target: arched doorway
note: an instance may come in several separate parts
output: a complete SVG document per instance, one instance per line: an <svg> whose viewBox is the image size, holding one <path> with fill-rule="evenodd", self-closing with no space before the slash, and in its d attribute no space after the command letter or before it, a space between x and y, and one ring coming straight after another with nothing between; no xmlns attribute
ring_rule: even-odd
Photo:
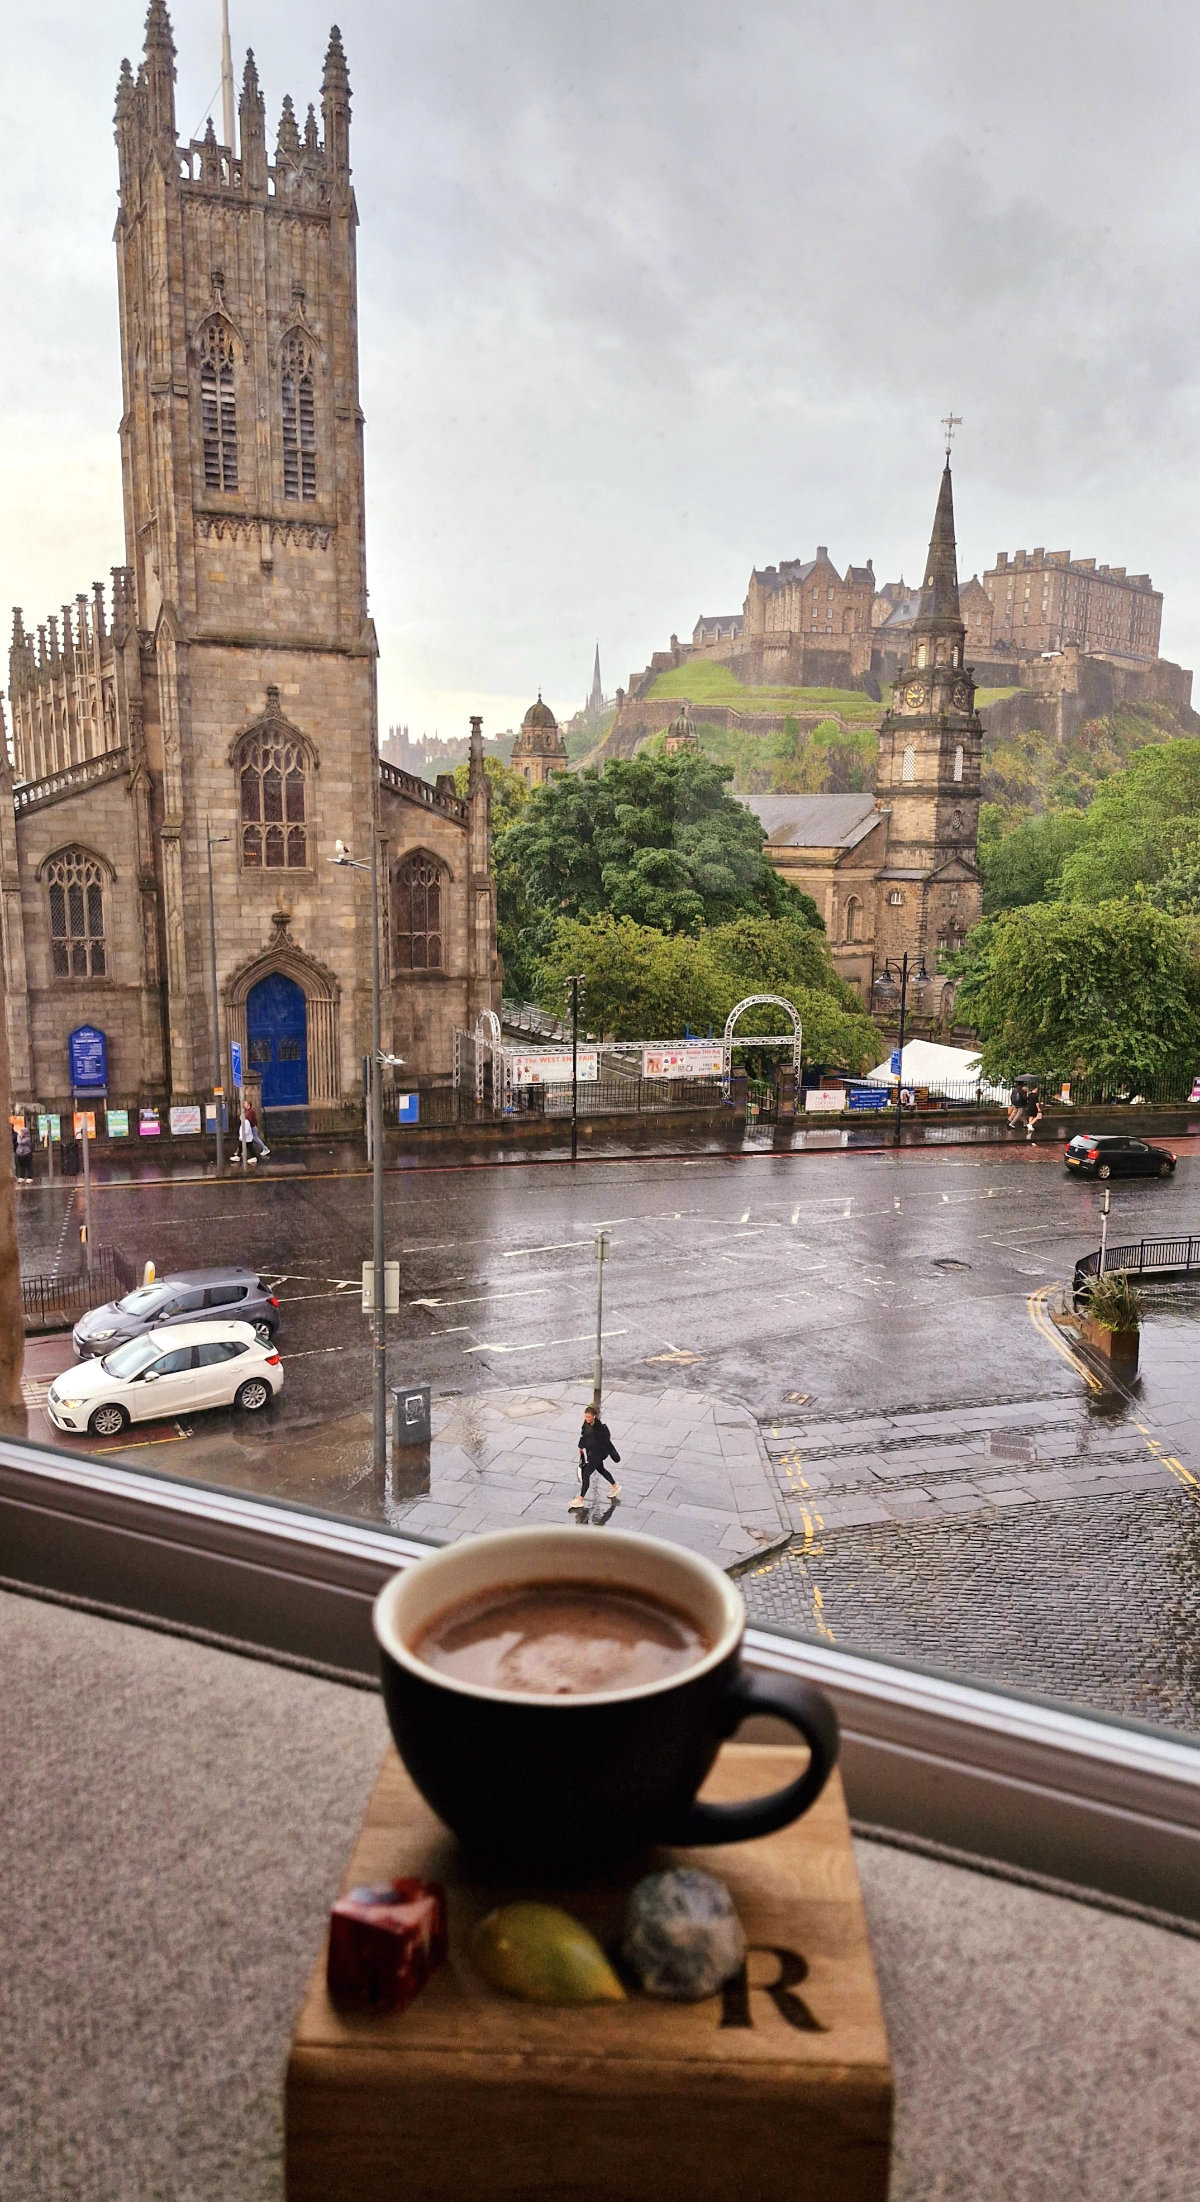
<svg viewBox="0 0 1200 2202"><path fill-rule="evenodd" d="M263 1107L304 1105L308 1102L307 1004L303 987L280 971L273 971L250 988L246 997L246 1022L249 1068L260 1081Z"/></svg>

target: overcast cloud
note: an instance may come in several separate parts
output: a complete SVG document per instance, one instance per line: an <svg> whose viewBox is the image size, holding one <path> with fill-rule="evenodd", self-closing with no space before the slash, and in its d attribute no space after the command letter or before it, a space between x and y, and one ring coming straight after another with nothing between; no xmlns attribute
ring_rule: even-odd
<svg viewBox="0 0 1200 2202"><path fill-rule="evenodd" d="M360 218L360 318L372 607L380 636L381 720L459 733L474 708L494 727L514 723L539 684L561 716L583 701L597 637L608 690L700 613L739 608L751 566L828 547L839 566L872 556L880 580L920 568L936 491L939 415L957 411L956 494L962 572L983 569L998 549L1041 544L1150 573L1165 593L1163 654L1200 663L1197 85L1200 13L1174 0L1021 0L1001 6L760 0L751 8L671 0L230 0L235 54L254 44L273 132L283 94L316 99L332 4L338 5L354 91L352 154ZM0 598L39 620L124 557L116 431L119 408L111 110L119 60L142 47L142 0L7 13L1 96L8 336L0 395L7 489ZM217 90L219 0L174 0L180 135L202 123Z"/></svg>

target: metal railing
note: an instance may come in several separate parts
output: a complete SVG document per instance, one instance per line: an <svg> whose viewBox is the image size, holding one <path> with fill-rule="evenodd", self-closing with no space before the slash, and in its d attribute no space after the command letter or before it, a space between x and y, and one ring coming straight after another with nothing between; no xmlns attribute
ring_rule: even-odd
<svg viewBox="0 0 1200 2202"><path fill-rule="evenodd" d="M1200 1274L1200 1234L1147 1239L1132 1244L1107 1246L1103 1254L1103 1273L1122 1271L1132 1276ZM1086 1280L1101 1273L1101 1249L1078 1258L1074 1268L1073 1289L1077 1292Z"/></svg>
<svg viewBox="0 0 1200 2202"><path fill-rule="evenodd" d="M90 1308L98 1306L132 1289L138 1281L135 1266L116 1247L98 1246L90 1274L86 1269L66 1275L23 1274L21 1281L25 1324L28 1329L66 1328Z"/></svg>

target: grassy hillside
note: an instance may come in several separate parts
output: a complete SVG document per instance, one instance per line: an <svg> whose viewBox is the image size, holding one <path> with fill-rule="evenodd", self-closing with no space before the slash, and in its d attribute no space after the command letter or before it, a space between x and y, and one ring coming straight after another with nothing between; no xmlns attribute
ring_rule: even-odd
<svg viewBox="0 0 1200 2202"><path fill-rule="evenodd" d="M760 714L828 712L846 723L876 725L881 707L862 691L784 686L747 686L737 679L726 665L698 659L658 675L648 692L650 698L688 699L691 703L727 706L745 714Z"/></svg>

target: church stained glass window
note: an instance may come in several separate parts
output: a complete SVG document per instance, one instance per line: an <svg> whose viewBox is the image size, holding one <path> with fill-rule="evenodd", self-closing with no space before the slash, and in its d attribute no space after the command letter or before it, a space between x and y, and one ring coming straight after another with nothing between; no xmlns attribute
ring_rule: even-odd
<svg viewBox="0 0 1200 2202"><path fill-rule="evenodd" d="M442 926L442 903L443 869L431 857L419 852L402 861L397 873L396 916L395 935L398 965L401 970L435 970L443 967Z"/></svg>
<svg viewBox="0 0 1200 2202"><path fill-rule="evenodd" d="M46 867L49 907L52 971L57 978L107 977L104 907L103 871L99 862L80 848L69 848L59 853Z"/></svg>
<svg viewBox="0 0 1200 2202"><path fill-rule="evenodd" d="M296 869L308 867L307 762L302 746L285 738L274 741L255 736L243 743L237 762L240 796L240 827L243 868Z"/></svg>
<svg viewBox="0 0 1200 2202"><path fill-rule="evenodd" d="M224 321L213 321L202 334L200 356L201 424L205 489L229 493L238 491L238 462L235 384L235 345L232 333Z"/></svg>
<svg viewBox="0 0 1200 2202"><path fill-rule="evenodd" d="M316 499L316 460L314 370L311 349L301 337L294 335L285 340L282 358L281 383L284 480L284 495L287 500L311 501Z"/></svg>

